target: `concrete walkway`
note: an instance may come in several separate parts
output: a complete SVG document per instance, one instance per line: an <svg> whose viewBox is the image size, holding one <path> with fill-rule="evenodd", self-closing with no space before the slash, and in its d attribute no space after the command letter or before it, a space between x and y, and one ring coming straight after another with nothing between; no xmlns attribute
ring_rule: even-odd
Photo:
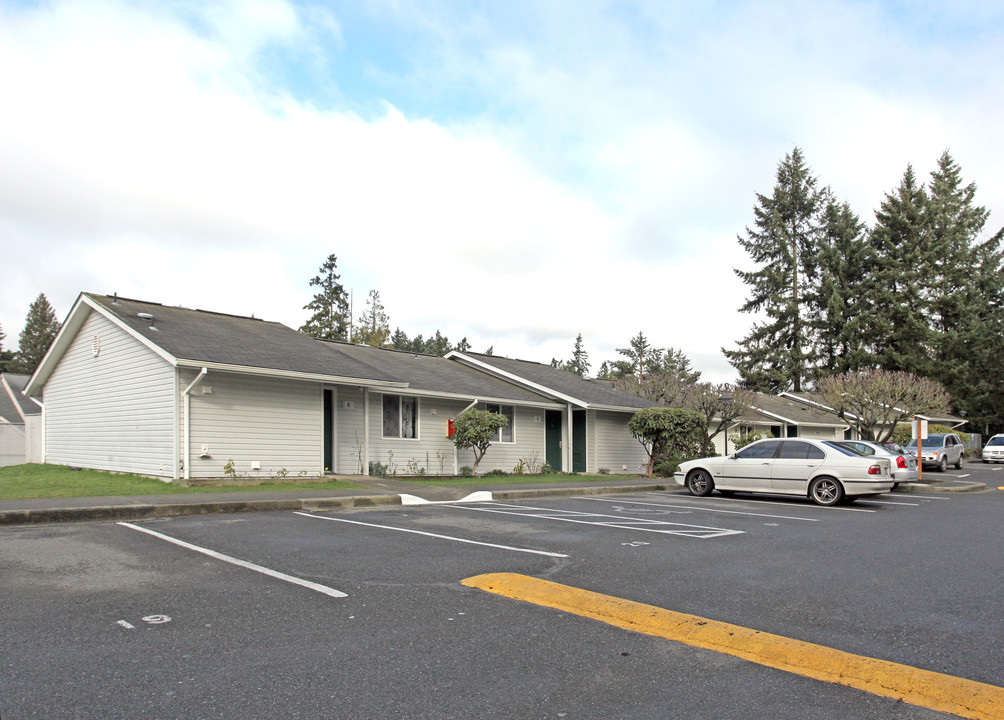
<svg viewBox="0 0 1004 720"><path fill-rule="evenodd" d="M486 477L484 484L443 487L379 477L361 476L337 476L358 487L339 490L317 490L301 489L285 492L236 491L184 494L31 499L0 501L0 526L87 521L119 521L194 514L306 510L319 511L428 502L458 502L476 493L475 499L487 499L486 493L491 493L490 499L508 501L525 499L674 490L685 493L671 478L607 478L596 481L578 481L574 479L564 483L518 484L490 483ZM941 481L902 484L895 492L914 493L969 492L986 490L985 484L951 479Z"/></svg>

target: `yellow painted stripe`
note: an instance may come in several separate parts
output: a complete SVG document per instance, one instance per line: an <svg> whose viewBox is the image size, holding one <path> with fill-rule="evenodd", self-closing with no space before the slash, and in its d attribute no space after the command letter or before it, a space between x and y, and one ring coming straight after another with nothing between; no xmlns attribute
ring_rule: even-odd
<svg viewBox="0 0 1004 720"><path fill-rule="evenodd" d="M623 628L735 656L749 661L827 682L840 684L915 705L976 720L1004 720L1004 688L841 651L831 648L580 589L518 574L496 573L466 578L461 584L496 594L576 614Z"/></svg>

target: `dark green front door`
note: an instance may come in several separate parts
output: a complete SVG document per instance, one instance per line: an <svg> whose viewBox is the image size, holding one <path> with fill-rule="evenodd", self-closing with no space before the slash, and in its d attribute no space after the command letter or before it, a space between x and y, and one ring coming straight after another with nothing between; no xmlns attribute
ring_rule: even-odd
<svg viewBox="0 0 1004 720"><path fill-rule="evenodd" d="M585 472L587 467L586 458L586 412L582 410L573 411L572 434L572 472Z"/></svg>
<svg viewBox="0 0 1004 720"><path fill-rule="evenodd" d="M323 452L324 472L334 472L332 452L333 442L334 419L333 396L332 391L325 389L323 392L323 441L324 445Z"/></svg>
<svg viewBox="0 0 1004 720"><path fill-rule="evenodd" d="M562 412L555 410L545 410L545 458L547 463L554 472L562 472Z"/></svg>

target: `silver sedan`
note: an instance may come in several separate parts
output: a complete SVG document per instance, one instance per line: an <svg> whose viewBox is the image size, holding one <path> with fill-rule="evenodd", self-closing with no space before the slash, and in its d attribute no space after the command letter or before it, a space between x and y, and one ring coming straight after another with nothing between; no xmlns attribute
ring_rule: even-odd
<svg viewBox="0 0 1004 720"><path fill-rule="evenodd" d="M892 464L887 457L863 456L834 442L802 438L759 440L730 455L697 459L681 463L674 474L674 481L697 496L706 496L716 489L726 495L736 492L757 492L808 497L818 504L827 506L859 497L887 492L893 488Z"/></svg>
<svg viewBox="0 0 1004 720"><path fill-rule="evenodd" d="M880 443L872 441L858 440L847 440L843 441L836 441L836 444L849 448L863 455L877 455L890 458L895 487L902 483L917 482L919 476L916 456L911 453L901 446L894 443Z"/></svg>

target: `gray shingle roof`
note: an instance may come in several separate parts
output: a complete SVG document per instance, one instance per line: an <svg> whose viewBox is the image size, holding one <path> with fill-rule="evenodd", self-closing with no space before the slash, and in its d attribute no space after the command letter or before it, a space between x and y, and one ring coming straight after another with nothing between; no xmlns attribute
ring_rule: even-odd
<svg viewBox="0 0 1004 720"><path fill-rule="evenodd" d="M409 389L448 393L480 398L505 399L517 401L536 402L547 401L540 394L496 378L486 373L438 356L371 347L339 342L328 342L334 352L378 366L397 381L408 383Z"/></svg>
<svg viewBox="0 0 1004 720"><path fill-rule="evenodd" d="M836 426L846 426L846 422L842 420L835 414L796 400L781 396L758 393L754 402L756 408L771 414L782 417L798 424Z"/></svg>
<svg viewBox="0 0 1004 720"><path fill-rule="evenodd" d="M591 406L597 405L602 406L639 409L654 406L651 402L637 396L617 390L604 381L584 379L571 372L536 362L466 352L462 354L505 372L523 378L543 387Z"/></svg>
<svg viewBox="0 0 1004 720"><path fill-rule="evenodd" d="M176 358L197 363L208 363L394 383L407 383L409 389L471 397L528 402L539 402L548 400L539 394L444 358L339 342L318 340L278 323L251 318L163 305L118 297L87 294L89 298L114 315L134 331ZM139 318L138 313L151 314L153 319Z"/></svg>
<svg viewBox="0 0 1004 720"><path fill-rule="evenodd" d="M277 322L164 305L122 298L88 294L89 298L116 316L134 331L176 358L195 362L231 365L242 367L392 382L396 380L391 374L372 364L332 350L332 344L321 342ZM139 312L153 315L153 321L138 317Z"/></svg>
<svg viewBox="0 0 1004 720"><path fill-rule="evenodd" d="M23 395L23 391L28 381L30 376L21 374L9 373L3 373L3 380L4 388L0 384L0 416L12 423L22 422L20 415L41 415L41 407L33 400ZM2 406L2 396L7 396L9 401L17 405L21 411L18 415L16 408L7 408ZM7 415L12 409L13 415Z"/></svg>

